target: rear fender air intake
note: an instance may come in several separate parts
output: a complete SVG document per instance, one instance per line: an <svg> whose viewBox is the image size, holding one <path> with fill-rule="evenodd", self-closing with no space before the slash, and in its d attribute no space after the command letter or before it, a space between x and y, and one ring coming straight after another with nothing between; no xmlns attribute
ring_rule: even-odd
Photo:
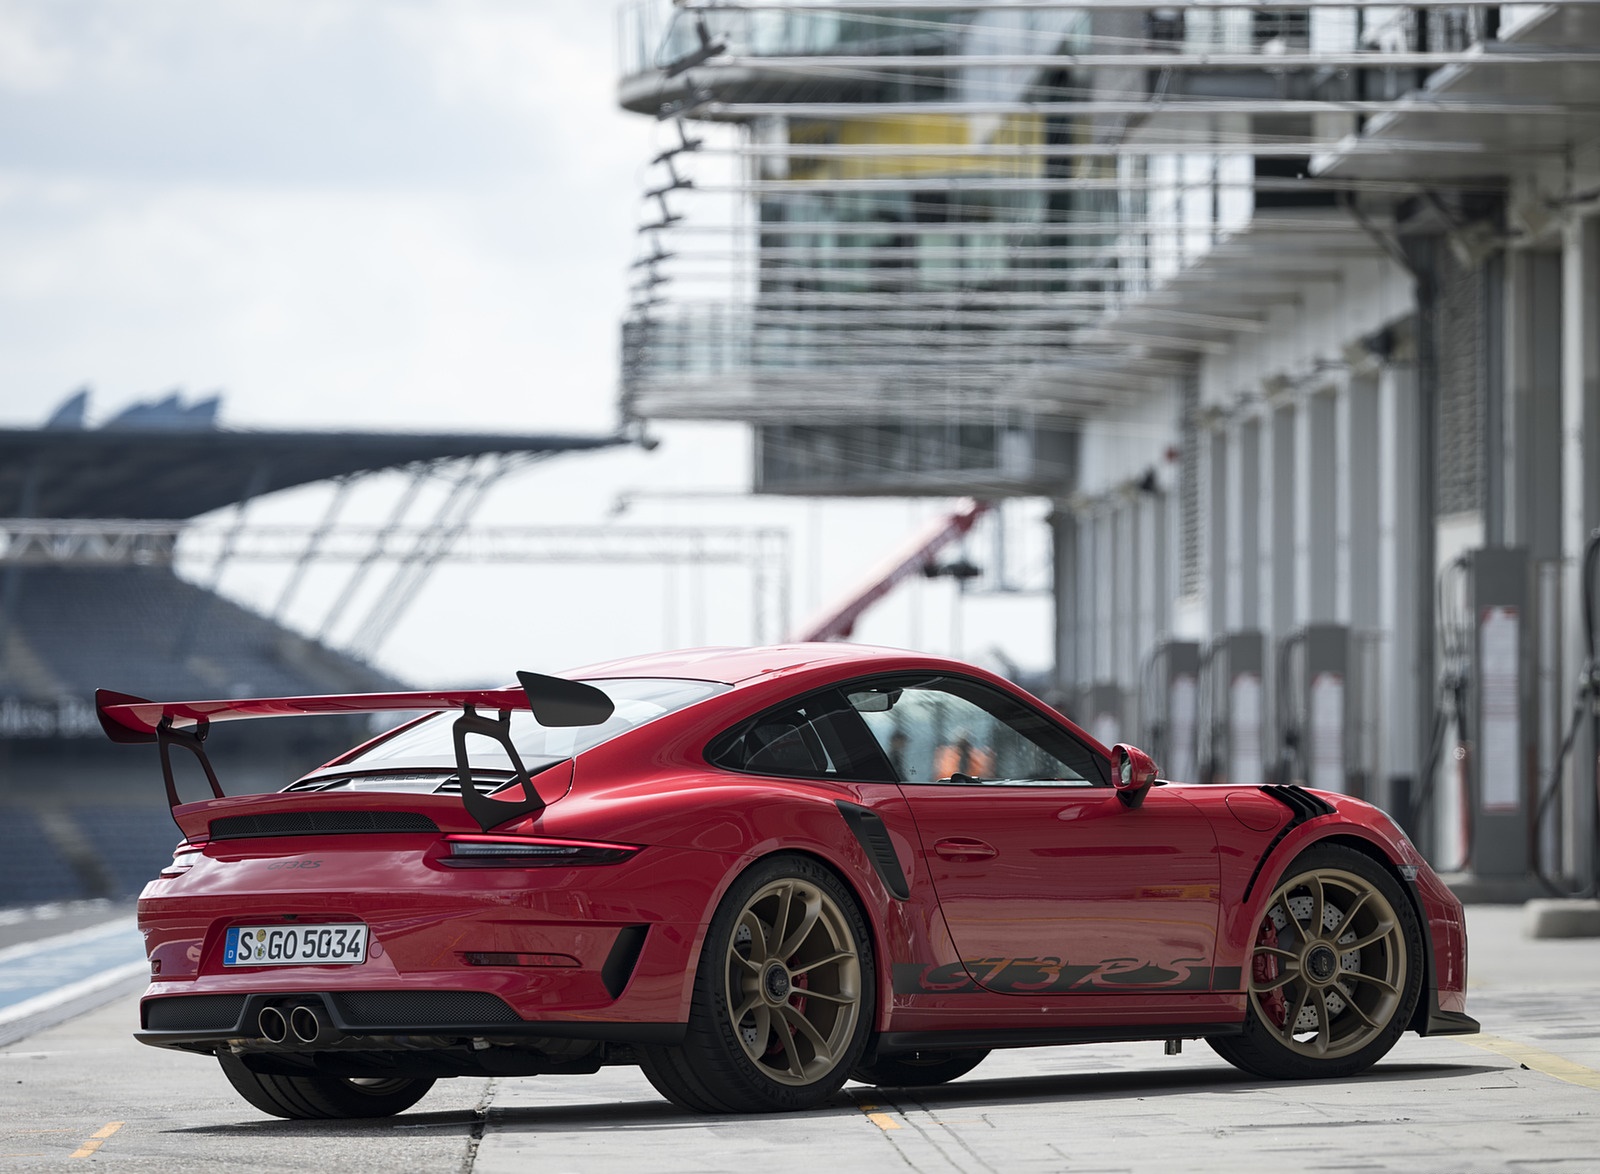
<svg viewBox="0 0 1600 1174"><path fill-rule="evenodd" d="M836 804L848 826L861 845L886 889L900 901L909 898L909 885L887 829L882 820L876 813L863 806L840 800Z"/></svg>

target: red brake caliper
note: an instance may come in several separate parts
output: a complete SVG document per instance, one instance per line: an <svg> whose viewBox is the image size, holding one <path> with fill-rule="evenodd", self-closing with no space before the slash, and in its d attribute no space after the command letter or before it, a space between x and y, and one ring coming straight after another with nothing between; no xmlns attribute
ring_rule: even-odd
<svg viewBox="0 0 1600 1174"><path fill-rule="evenodd" d="M781 1054L784 1050L782 1041L774 1037L764 1056L775 1056ZM807 1000L803 996L797 995L791 995L790 1002L800 1014L804 1014ZM796 991L802 991L808 986L808 975L803 973L794 977L792 985ZM791 1037L798 1034L797 1029L791 1024L786 1023L777 1029L782 1030L786 1028Z"/></svg>
<svg viewBox="0 0 1600 1174"><path fill-rule="evenodd" d="M1253 981L1260 984L1275 980L1279 975L1280 960L1275 956L1257 952L1253 957L1252 968ZM1279 987L1260 996L1260 1002L1266 1012L1281 1029L1288 1014L1288 1008L1283 989ZM1269 914L1263 922L1256 941L1257 946L1276 947L1278 940L1277 930Z"/></svg>

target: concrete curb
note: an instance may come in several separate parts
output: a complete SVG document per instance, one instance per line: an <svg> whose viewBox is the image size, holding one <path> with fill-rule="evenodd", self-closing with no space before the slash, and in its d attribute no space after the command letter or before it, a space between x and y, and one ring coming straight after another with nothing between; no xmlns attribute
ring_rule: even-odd
<svg viewBox="0 0 1600 1174"><path fill-rule="evenodd" d="M1566 899L1539 899L1528 901L1524 907L1524 932L1527 937L1537 939L1600 937L1600 900Z"/></svg>

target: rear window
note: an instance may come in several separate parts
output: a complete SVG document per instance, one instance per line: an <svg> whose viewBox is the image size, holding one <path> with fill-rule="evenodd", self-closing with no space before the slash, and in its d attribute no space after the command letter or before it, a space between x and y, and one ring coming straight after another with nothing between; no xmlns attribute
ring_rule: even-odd
<svg viewBox="0 0 1600 1174"><path fill-rule="evenodd" d="M601 725L578 727L544 727L526 709L511 713L512 741L529 770L569 758L643 724L727 690L730 686L715 682L674 679L644 678L586 681L606 693L615 703L615 713ZM456 715L448 712L434 715L338 765L341 774L360 769L453 768L456 762L451 729ZM512 770L508 756L491 738L471 737L466 745L473 768L488 770Z"/></svg>

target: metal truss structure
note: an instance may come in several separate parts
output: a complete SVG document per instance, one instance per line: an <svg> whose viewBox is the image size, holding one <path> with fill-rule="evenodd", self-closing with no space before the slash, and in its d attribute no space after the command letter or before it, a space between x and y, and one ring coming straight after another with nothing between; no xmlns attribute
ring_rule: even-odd
<svg viewBox="0 0 1600 1174"><path fill-rule="evenodd" d="M279 620L312 563L350 567L350 573L319 624L319 640L331 635L372 571L387 571L390 579L373 592L367 613L355 624L344 650L369 660L439 562L486 565L608 564L744 568L751 575L753 644L780 638L789 625L789 534L782 528L726 526L468 526L458 510L448 510L429 523L341 524L328 518L314 525L242 525L232 522L139 521L119 519L0 519L0 567L66 566L70 567L181 566L214 584L228 563L289 565L291 572L272 615Z"/></svg>
<svg viewBox="0 0 1600 1174"><path fill-rule="evenodd" d="M624 12L622 104L670 127L646 193L633 306L623 328L622 407L631 418L710 418L838 428L845 446L855 425L940 420L954 428L1065 429L1161 388L1199 359L1267 327L1269 314L1356 260L1394 256L1383 226L1422 207L1455 249L1472 250L1476 234L1514 232L1504 213L1509 174L1553 166L1600 124L1600 7L1588 0L1542 5L1408 5L1322 2L1186 3L900 0L640 0ZM939 493L965 489L957 475Z"/></svg>

